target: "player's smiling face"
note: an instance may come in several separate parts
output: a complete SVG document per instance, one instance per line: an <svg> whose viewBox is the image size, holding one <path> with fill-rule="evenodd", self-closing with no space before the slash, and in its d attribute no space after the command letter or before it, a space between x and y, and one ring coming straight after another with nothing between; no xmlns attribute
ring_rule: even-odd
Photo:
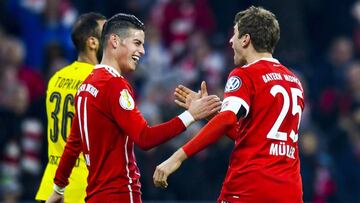
<svg viewBox="0 0 360 203"><path fill-rule="evenodd" d="M128 32L128 36L120 40L120 41L121 50L118 56L118 63L120 66L121 72L128 72L133 71L137 68L136 67L139 62L141 56L145 54L144 45L144 43L145 35L143 30L139 30L130 28Z"/></svg>

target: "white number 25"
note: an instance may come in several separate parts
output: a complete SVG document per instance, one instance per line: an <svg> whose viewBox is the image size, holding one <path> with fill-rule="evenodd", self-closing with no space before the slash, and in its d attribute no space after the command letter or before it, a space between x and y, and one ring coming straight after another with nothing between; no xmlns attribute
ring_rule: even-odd
<svg viewBox="0 0 360 203"><path fill-rule="evenodd" d="M271 88L270 93L275 97L276 95L280 93L283 97L284 101L283 106L277 119L271 129L267 134L267 138L272 139L283 141L287 141L287 133L285 132L280 132L278 131L289 109L290 105L290 99L288 94L284 87L283 87L279 85L276 85ZM297 132L299 127L301 118L302 111L300 106L298 104L298 97L303 98L301 89L295 88L291 88L292 110L292 115L300 114L299 115L298 117ZM298 138L298 134L295 133L292 129L289 136L293 141L293 142L297 142Z"/></svg>

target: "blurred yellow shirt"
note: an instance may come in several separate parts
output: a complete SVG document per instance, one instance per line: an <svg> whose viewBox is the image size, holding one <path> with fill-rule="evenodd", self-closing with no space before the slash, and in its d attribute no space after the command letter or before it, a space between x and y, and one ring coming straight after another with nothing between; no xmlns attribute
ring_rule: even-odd
<svg viewBox="0 0 360 203"><path fill-rule="evenodd" d="M74 104L74 97L78 89L87 76L90 74L94 66L90 64L76 61L71 64L63 68L54 74L49 81L46 96L46 109L48 125L47 128L48 152L48 162L38 191L36 195L36 200L47 200L53 191L54 180L55 173L65 146L67 136L69 135L73 116L75 111ZM84 159L83 154L81 153L73 169L69 180L69 184L65 190L64 197L65 203L80 203L85 201L88 171Z"/></svg>

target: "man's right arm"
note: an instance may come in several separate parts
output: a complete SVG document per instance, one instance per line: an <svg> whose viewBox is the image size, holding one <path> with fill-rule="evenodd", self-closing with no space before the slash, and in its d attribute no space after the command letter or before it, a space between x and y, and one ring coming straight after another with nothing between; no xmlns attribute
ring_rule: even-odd
<svg viewBox="0 0 360 203"><path fill-rule="evenodd" d="M46 203L63 203L64 201L63 195L59 194L59 193L54 191L48 199L47 201L46 199Z"/></svg>
<svg viewBox="0 0 360 203"><path fill-rule="evenodd" d="M57 196L63 196L65 188L69 183L68 179L79 155L81 151L81 139L79 133L79 127L78 123L77 114L75 114L72 124L71 132L68 138L61 158L55 175L54 182L54 193L50 197L47 202L50 203L54 203L61 202Z"/></svg>
<svg viewBox="0 0 360 203"><path fill-rule="evenodd" d="M168 185L167 180L168 176L175 172L179 168L183 161L197 153L203 149L217 141L224 133L236 123L237 119L236 115L230 111L225 111L219 113L202 128L198 134L181 148L174 153L171 157L156 167L153 177L154 184L158 187L167 188Z"/></svg>
<svg viewBox="0 0 360 203"><path fill-rule="evenodd" d="M151 148L163 143L172 138L178 135L185 130L187 126L191 124L195 120L199 120L220 109L221 104L218 98L214 96L205 97L200 100L194 101L188 111L186 111L180 115L164 123L149 127L146 121L136 107L134 100L132 97L131 90L123 84L117 81L113 81L109 84L112 88L106 88L110 90L106 98L109 102L110 113L115 119L117 123L126 135L130 136L137 146L145 150L151 149Z"/></svg>
<svg viewBox="0 0 360 203"><path fill-rule="evenodd" d="M175 103L181 107L185 108L186 110L189 108L189 104L194 100L204 96L208 95L207 89L205 81L204 80L201 84L201 92L197 93L185 86L181 85L180 85L176 88L174 93L175 99ZM226 132L226 136L233 140L236 140L237 135L237 131L238 125L234 125ZM210 115L207 119L208 120L209 120L219 113L217 112L213 113L215 114Z"/></svg>
<svg viewBox="0 0 360 203"><path fill-rule="evenodd" d="M118 124L125 133L130 136L135 143L142 149L147 150L159 145L178 135L182 132L193 122L202 118L206 117L212 111L218 111L220 108L220 104L216 97L207 97L202 99L202 101L198 101L197 107L190 107L188 111L186 111L178 116L164 123L159 124L154 126L149 126L147 122L143 117L140 112L136 109L130 111L119 109L122 113L118 112L119 117L116 119ZM204 113L209 112L203 115L199 115L200 113Z"/></svg>

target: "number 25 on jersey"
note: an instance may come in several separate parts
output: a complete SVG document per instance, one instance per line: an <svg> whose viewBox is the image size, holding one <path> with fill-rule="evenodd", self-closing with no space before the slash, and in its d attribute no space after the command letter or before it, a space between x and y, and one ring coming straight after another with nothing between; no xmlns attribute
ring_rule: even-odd
<svg viewBox="0 0 360 203"><path fill-rule="evenodd" d="M298 132L298 130L300 123L302 111L301 107L298 103L298 97L303 98L301 89L295 88L290 88L290 97L289 95L285 88L279 85L276 85L271 88L270 92L275 98L279 93L283 98L283 103L282 108L275 122L270 130L267 135L267 138L277 140L283 141L287 141L288 133L289 133L289 137L291 138L294 143L297 142L298 138L298 134L294 131ZM292 102L291 112L294 117L297 113L298 115L298 119L296 127L296 129L290 129L292 130L289 132L283 132L279 132L279 129L285 118L288 113L290 106L290 100L291 98Z"/></svg>

